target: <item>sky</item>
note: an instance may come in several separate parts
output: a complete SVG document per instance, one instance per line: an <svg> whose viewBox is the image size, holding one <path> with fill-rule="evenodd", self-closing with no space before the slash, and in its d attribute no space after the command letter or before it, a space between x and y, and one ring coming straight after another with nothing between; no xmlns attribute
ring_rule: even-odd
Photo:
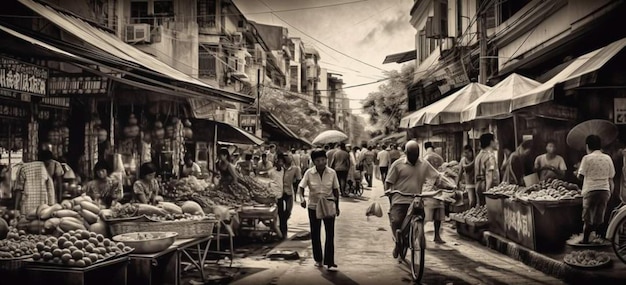
<svg viewBox="0 0 626 285"><path fill-rule="evenodd" d="M394 63L382 65L382 62L387 55L412 50L415 46L415 29L411 26L409 13L413 3L412 0L264 0L234 0L237 6L249 20L271 25L288 27L290 37L298 37L317 48L320 53L322 68L327 68L330 72L343 74L344 87L372 82L384 78L383 70L399 70L402 66ZM380 83L345 89L350 102L351 113L362 115L361 102L370 92L376 91ZM365 63L363 63L340 54L346 54Z"/></svg>

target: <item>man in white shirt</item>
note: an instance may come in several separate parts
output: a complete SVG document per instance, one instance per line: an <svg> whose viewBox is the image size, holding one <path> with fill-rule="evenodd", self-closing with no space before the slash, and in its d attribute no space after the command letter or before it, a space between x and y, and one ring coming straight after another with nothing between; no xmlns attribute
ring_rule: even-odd
<svg viewBox="0 0 626 285"><path fill-rule="evenodd" d="M611 157L605 154L601 150L601 138L595 135L591 135L586 138L587 153L582 160L578 172L578 178L583 180L583 186L582 190L583 200L583 212L582 216L584 224L583 231L583 238L580 244L588 244L591 232L597 230L604 222L606 207L614 187L615 168Z"/></svg>
<svg viewBox="0 0 626 285"><path fill-rule="evenodd" d="M381 181L386 181L386 179L388 171L390 164L390 155L389 150L388 150L386 145L382 145L382 149L377 155L377 160L379 163L378 165L380 170L381 176Z"/></svg>

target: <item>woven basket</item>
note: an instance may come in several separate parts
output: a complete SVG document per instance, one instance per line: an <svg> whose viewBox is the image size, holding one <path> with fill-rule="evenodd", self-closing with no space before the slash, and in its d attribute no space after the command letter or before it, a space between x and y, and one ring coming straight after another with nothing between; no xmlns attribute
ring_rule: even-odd
<svg viewBox="0 0 626 285"><path fill-rule="evenodd" d="M0 271L16 271L22 268L25 263L25 261L32 257L30 256L23 256L23 257L7 259L0 259Z"/></svg>
<svg viewBox="0 0 626 285"><path fill-rule="evenodd" d="M204 219L206 220L182 221L139 222L132 221L130 222L122 222L111 224L109 226L112 236L135 232L174 232L178 233L178 239L183 239L209 236L213 234L213 229L217 221L212 219Z"/></svg>

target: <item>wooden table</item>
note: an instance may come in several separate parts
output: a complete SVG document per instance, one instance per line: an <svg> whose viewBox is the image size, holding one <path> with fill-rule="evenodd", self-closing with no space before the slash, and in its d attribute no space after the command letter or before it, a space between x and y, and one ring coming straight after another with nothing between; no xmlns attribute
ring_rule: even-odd
<svg viewBox="0 0 626 285"><path fill-rule="evenodd" d="M150 285L155 284L171 284L176 285L181 284L181 271L182 273L181 263L183 256L187 257L193 266L200 271L203 281L205 278L203 271L211 242L214 238L212 236L190 239L177 239L174 244L167 249L158 253L148 254L130 254L130 265L128 271L128 278L129 284L137 285L142 284Z"/></svg>
<svg viewBox="0 0 626 285"><path fill-rule="evenodd" d="M129 256L125 256L106 261L100 262L88 267L83 268L71 267L66 267L54 265L47 265L36 263L29 263L25 265L23 273L26 284L66 285L85 285L96 284L127 285L127 271Z"/></svg>

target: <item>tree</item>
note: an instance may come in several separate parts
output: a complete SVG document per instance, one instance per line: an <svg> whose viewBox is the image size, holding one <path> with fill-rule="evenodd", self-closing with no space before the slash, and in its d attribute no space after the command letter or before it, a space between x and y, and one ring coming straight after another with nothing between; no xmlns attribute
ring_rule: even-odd
<svg viewBox="0 0 626 285"><path fill-rule="evenodd" d="M368 139L367 134L365 131L365 120L362 116L350 114L349 119L350 128L349 132L350 140L353 145L361 145L362 142L366 142L369 138Z"/></svg>
<svg viewBox="0 0 626 285"><path fill-rule="evenodd" d="M402 66L401 71L394 70L386 73L385 76L391 79L380 85L377 91L369 93L367 98L364 100L363 105L364 112L371 116L369 120L375 129L372 133L380 132L387 134L395 132L398 130L401 118L406 114L408 108L407 99L407 86L412 83L414 76L415 66L410 64Z"/></svg>
<svg viewBox="0 0 626 285"><path fill-rule="evenodd" d="M317 108L313 103L289 94L289 93L277 90L266 88L263 92L260 103L262 109L270 112L287 124L298 127L290 128L301 137L311 140L319 133L330 128L332 122L331 115L328 111L324 111Z"/></svg>

